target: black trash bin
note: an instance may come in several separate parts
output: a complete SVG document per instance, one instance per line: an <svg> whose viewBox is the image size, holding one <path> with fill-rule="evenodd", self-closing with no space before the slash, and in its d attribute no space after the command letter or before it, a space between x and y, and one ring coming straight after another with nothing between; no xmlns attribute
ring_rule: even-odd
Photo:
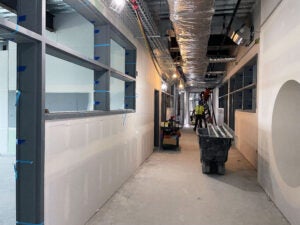
<svg viewBox="0 0 300 225"><path fill-rule="evenodd" d="M232 141L234 136L232 130L227 127L220 127L211 125L207 128L199 128L198 133L199 143L201 155L200 160L202 164L202 172L205 174L216 172L219 174L224 175L225 173L225 163L228 158L228 152L231 146Z"/></svg>

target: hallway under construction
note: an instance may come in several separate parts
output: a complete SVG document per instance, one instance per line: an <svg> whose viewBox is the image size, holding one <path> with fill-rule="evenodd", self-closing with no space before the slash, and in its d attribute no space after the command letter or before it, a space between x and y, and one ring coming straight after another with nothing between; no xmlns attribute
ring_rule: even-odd
<svg viewBox="0 0 300 225"><path fill-rule="evenodd" d="M300 225L300 139L299 133L300 115L300 0L0 0L0 225L289 225Z"/></svg>
<svg viewBox="0 0 300 225"><path fill-rule="evenodd" d="M245 158L235 149L231 149L228 163L226 165L226 176L212 175L202 175L200 161L198 139L196 135L191 128L184 128L181 140L181 151L161 151L153 153L137 171L96 214L86 225L130 225L134 224L153 225L162 225L166 224L179 225L279 225L287 225L289 224L262 189L257 182L257 175L255 170Z"/></svg>

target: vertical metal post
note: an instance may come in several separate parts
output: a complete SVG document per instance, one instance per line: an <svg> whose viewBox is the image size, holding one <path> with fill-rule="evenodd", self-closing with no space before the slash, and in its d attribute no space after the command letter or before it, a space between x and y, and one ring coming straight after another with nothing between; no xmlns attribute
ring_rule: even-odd
<svg viewBox="0 0 300 225"><path fill-rule="evenodd" d="M94 83L95 81L94 88L94 110L100 110L109 111L110 109L110 73L109 71L105 72L95 71L94 74Z"/></svg>
<svg viewBox="0 0 300 225"><path fill-rule="evenodd" d="M44 97L44 73L42 64L43 50L43 43L18 44L18 66L26 66L26 70L18 73L18 91L21 93L17 107L17 139L25 142L17 146L16 164L17 172L17 221L31 223L39 223L43 221L44 213L44 154L45 142Z"/></svg>
<svg viewBox="0 0 300 225"><path fill-rule="evenodd" d="M136 82L125 82L125 109L134 109L135 111L136 105L136 94L135 96L136 88Z"/></svg>
<svg viewBox="0 0 300 225"><path fill-rule="evenodd" d="M108 66L110 66L110 43L111 29L110 25L104 25L100 26L95 26L94 35L94 43L95 41L94 50L94 54L95 60L96 60Z"/></svg>
<svg viewBox="0 0 300 225"><path fill-rule="evenodd" d="M94 110L99 110L110 111L110 72L108 71L105 72L101 71L94 71L94 83L95 81L94 90ZM94 33L94 59L110 67L110 43L111 29L110 25L102 25L100 26L95 26Z"/></svg>
<svg viewBox="0 0 300 225"><path fill-rule="evenodd" d="M18 43L17 50L17 63L18 67L17 82L17 87L19 95L17 103L17 143L16 166L16 212L17 224L43 224L44 218L44 162L45 140L45 121L44 117L45 99L45 67L44 63L45 51L45 42ZM18 15L23 17L17 22L22 26L37 33L42 34L45 27L45 0L28 0L26 1L18 1L17 9Z"/></svg>
<svg viewBox="0 0 300 225"><path fill-rule="evenodd" d="M125 63L125 73L128 75L132 77L136 77L136 50L126 50Z"/></svg>
<svg viewBox="0 0 300 225"><path fill-rule="evenodd" d="M18 0L17 3L18 25L25 27L26 29L30 30L39 34L42 34L43 26L41 25L45 22L43 14L46 13L42 10L44 9L45 0L25 0L27 1L22 0Z"/></svg>

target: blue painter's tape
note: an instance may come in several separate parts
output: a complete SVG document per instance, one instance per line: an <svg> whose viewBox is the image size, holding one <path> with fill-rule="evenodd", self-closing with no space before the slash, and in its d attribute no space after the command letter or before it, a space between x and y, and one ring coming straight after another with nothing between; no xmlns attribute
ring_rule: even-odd
<svg viewBox="0 0 300 225"><path fill-rule="evenodd" d="M111 91L105 90L96 90L93 92L98 93L109 93Z"/></svg>
<svg viewBox="0 0 300 225"><path fill-rule="evenodd" d="M94 104L96 105L100 105L102 103L99 101L95 101Z"/></svg>
<svg viewBox="0 0 300 225"><path fill-rule="evenodd" d="M25 143L27 141L23 139L17 139L16 142L17 145L20 145Z"/></svg>
<svg viewBox="0 0 300 225"><path fill-rule="evenodd" d="M18 16L17 22L20 23L18 22L22 22L26 21L27 16L25 15L21 15L23 16Z"/></svg>
<svg viewBox="0 0 300 225"><path fill-rule="evenodd" d="M33 161L25 160L17 160L16 163L24 164L28 164L32 165L33 163Z"/></svg>
<svg viewBox="0 0 300 225"><path fill-rule="evenodd" d="M105 44L95 44L95 47L109 47L111 45L109 44L103 43Z"/></svg>
<svg viewBox="0 0 300 225"><path fill-rule="evenodd" d="M99 60L101 58L99 56L95 56L94 59L95 60Z"/></svg>
<svg viewBox="0 0 300 225"><path fill-rule="evenodd" d="M18 66L17 68L17 72L24 72L25 71L27 67L25 66Z"/></svg>
<svg viewBox="0 0 300 225"><path fill-rule="evenodd" d="M18 173L17 166L18 162L20 164L27 164L32 165L33 163L33 161L23 160L16 160L16 163L14 165L15 178L17 181L18 177Z"/></svg>
<svg viewBox="0 0 300 225"><path fill-rule="evenodd" d="M100 33L100 29L96 29L95 31L94 29L94 34L96 34Z"/></svg>
<svg viewBox="0 0 300 225"><path fill-rule="evenodd" d="M100 83L100 81L95 81L94 84L96 85Z"/></svg>
<svg viewBox="0 0 300 225"><path fill-rule="evenodd" d="M35 223L31 223L23 222L16 221L16 224L23 225L44 225L44 222L38 223L39 224Z"/></svg>
<svg viewBox="0 0 300 225"><path fill-rule="evenodd" d="M18 178L18 173L17 168L15 163L14 165L14 169L15 177L16 181Z"/></svg>
<svg viewBox="0 0 300 225"><path fill-rule="evenodd" d="M95 21L89 21L93 24L95 24Z"/></svg>
<svg viewBox="0 0 300 225"><path fill-rule="evenodd" d="M21 94L21 91L17 90L16 93L16 101L15 106L17 106L19 102Z"/></svg>
<svg viewBox="0 0 300 225"><path fill-rule="evenodd" d="M129 72L125 72L126 75L129 75Z"/></svg>
<svg viewBox="0 0 300 225"><path fill-rule="evenodd" d="M128 88L129 86L129 84L126 84L125 88Z"/></svg>
<svg viewBox="0 0 300 225"><path fill-rule="evenodd" d="M127 56L131 53L128 52L126 52L125 55Z"/></svg>

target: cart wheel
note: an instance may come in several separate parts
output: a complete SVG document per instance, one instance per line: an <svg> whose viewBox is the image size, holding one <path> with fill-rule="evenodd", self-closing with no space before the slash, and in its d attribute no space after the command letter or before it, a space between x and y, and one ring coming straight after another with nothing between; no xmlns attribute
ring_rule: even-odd
<svg viewBox="0 0 300 225"><path fill-rule="evenodd" d="M225 164L223 163L219 163L218 166L218 174L223 175L225 174Z"/></svg>
<svg viewBox="0 0 300 225"><path fill-rule="evenodd" d="M203 174L207 174L210 173L210 164L205 162L204 160L202 163L202 172Z"/></svg>

